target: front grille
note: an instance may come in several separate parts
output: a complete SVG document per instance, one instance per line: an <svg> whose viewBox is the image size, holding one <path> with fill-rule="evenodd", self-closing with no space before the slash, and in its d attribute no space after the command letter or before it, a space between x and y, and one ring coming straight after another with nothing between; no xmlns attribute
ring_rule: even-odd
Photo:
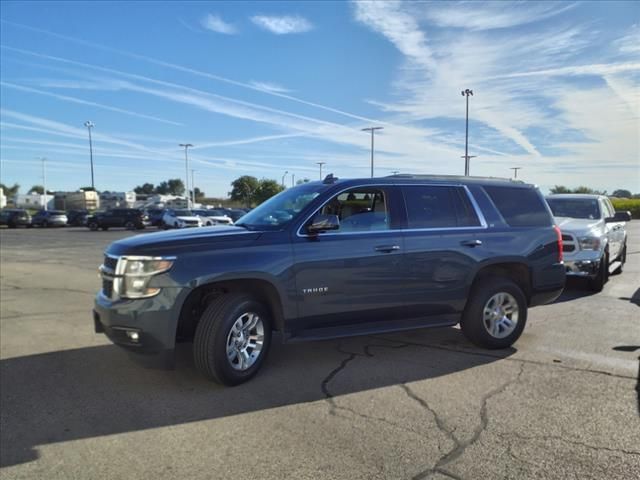
<svg viewBox="0 0 640 480"><path fill-rule="evenodd" d="M573 252L577 250L577 242L574 236L570 234L562 234L563 248L563 252L569 252L567 253Z"/></svg>
<svg viewBox="0 0 640 480"><path fill-rule="evenodd" d="M103 277L102 280L102 289L103 295L109 298L113 297L112 296L113 290L113 281L112 279L108 279Z"/></svg>
<svg viewBox="0 0 640 480"><path fill-rule="evenodd" d="M109 269L114 271L115 272L117 264L118 259L107 255L105 255L104 262L104 266Z"/></svg>

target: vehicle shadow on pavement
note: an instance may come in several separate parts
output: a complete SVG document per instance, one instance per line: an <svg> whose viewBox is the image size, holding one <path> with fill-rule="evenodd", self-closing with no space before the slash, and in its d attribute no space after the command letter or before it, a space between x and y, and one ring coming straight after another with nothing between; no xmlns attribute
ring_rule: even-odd
<svg viewBox="0 0 640 480"><path fill-rule="evenodd" d="M625 300L630 302L636 305L636 306L640 306L640 288L638 288L631 297L619 297L620 300Z"/></svg>
<svg viewBox="0 0 640 480"><path fill-rule="evenodd" d="M60 442L135 431L219 418L295 404L318 401L341 395L448 375L505 358L515 353L516 349L486 352L470 345L455 328L415 331L410 345L391 335L380 337L360 337L346 340L282 345L276 341L261 372L251 382L232 388L220 386L201 377L192 363L190 344L179 345L176 370L147 370L133 363L124 351L112 345L98 346L0 360L0 463L2 467L33 461L39 457L37 446Z"/></svg>
<svg viewBox="0 0 640 480"><path fill-rule="evenodd" d="M554 303L563 303L598 294L589 288L587 279L579 278L567 278L565 287L563 292L558 299L556 299Z"/></svg>

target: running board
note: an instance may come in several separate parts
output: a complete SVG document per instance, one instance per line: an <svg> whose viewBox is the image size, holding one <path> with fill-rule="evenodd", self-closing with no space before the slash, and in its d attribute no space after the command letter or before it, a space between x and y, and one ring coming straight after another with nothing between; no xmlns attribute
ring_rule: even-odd
<svg viewBox="0 0 640 480"><path fill-rule="evenodd" d="M609 265L609 273L612 273L616 271L622 264L622 262L620 261L615 261Z"/></svg>
<svg viewBox="0 0 640 480"><path fill-rule="evenodd" d="M379 334L433 327L442 327L453 326L459 322L460 314L454 314L452 315L444 315L436 317L424 317L411 319L384 321L354 324L339 326L317 328L293 332L285 338L285 342L290 343L324 340L356 336Z"/></svg>

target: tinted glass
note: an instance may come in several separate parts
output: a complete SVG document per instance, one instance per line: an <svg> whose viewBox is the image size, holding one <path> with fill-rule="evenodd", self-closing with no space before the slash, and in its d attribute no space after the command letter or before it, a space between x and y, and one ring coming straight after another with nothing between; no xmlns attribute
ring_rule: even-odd
<svg viewBox="0 0 640 480"><path fill-rule="evenodd" d="M596 219L600 218L600 212L597 199L591 199L587 198L583 199L569 198L550 198L546 199L555 217L565 217L583 219Z"/></svg>
<svg viewBox="0 0 640 480"><path fill-rule="evenodd" d="M552 225L552 221L545 204L543 200L536 189L530 188L504 187L500 186L485 186L484 188L508 225L515 227L525 227L548 226Z"/></svg>
<svg viewBox="0 0 640 480"><path fill-rule="evenodd" d="M456 211L456 200L454 195L456 192L451 187L441 186L404 186L403 190L407 212L408 220L408 228L443 228L458 227L458 222ZM462 202L458 198L459 208L463 209Z"/></svg>
<svg viewBox="0 0 640 480"><path fill-rule="evenodd" d="M319 213L325 215L337 215L340 221L340 227L336 233L386 230L390 228L390 220L386 196L384 191L376 187L368 188L360 187L342 193L334 197L325 204Z"/></svg>

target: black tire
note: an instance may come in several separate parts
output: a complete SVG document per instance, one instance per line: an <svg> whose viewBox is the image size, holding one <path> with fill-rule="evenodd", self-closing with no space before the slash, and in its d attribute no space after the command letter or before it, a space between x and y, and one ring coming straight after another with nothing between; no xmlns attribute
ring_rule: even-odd
<svg viewBox="0 0 640 480"><path fill-rule="evenodd" d="M466 338L477 346L490 349L500 349L510 347L520 336L526 324L527 316L527 301L525 295L517 284L508 278L498 277L485 277L472 288L471 295L464 310L461 322L461 329ZM516 325L510 333L502 338L498 338L492 335L485 326L484 317L485 306L498 293L506 293L514 299L518 308Z"/></svg>
<svg viewBox="0 0 640 480"><path fill-rule="evenodd" d="M133 222L129 221L125 223L124 228L128 230L133 230L137 227L136 226Z"/></svg>
<svg viewBox="0 0 640 480"><path fill-rule="evenodd" d="M91 222L86 226L92 231L97 231L99 227L97 223L95 222Z"/></svg>
<svg viewBox="0 0 640 480"><path fill-rule="evenodd" d="M271 339L271 319L267 308L248 294L238 293L230 293L222 296L214 300L206 309L202 315L196 329L193 346L194 360L196 367L205 377L218 383L230 386L237 385L247 381L257 373L267 356ZM245 370L235 370L226 354L228 336L234 324L243 314L248 312L256 313L263 322L264 336L262 349L252 365Z"/></svg>
<svg viewBox="0 0 640 480"><path fill-rule="evenodd" d="M609 273L608 269L609 265L608 252L605 252L600 262L599 268L597 273L595 277L589 279L589 287L592 291L597 292L601 292L603 289L605 284L608 280Z"/></svg>
<svg viewBox="0 0 640 480"><path fill-rule="evenodd" d="M104 231L107 231L109 227L104 226L100 228Z"/></svg>
<svg viewBox="0 0 640 480"><path fill-rule="evenodd" d="M41 227L43 228L47 228L49 227L48 220L47 222L46 220L42 222Z"/></svg>
<svg viewBox="0 0 640 480"><path fill-rule="evenodd" d="M627 245L625 240L622 251L617 260L621 262L620 264L613 273L616 274L620 274L622 273L624 268L624 264L626 263L627 250Z"/></svg>

